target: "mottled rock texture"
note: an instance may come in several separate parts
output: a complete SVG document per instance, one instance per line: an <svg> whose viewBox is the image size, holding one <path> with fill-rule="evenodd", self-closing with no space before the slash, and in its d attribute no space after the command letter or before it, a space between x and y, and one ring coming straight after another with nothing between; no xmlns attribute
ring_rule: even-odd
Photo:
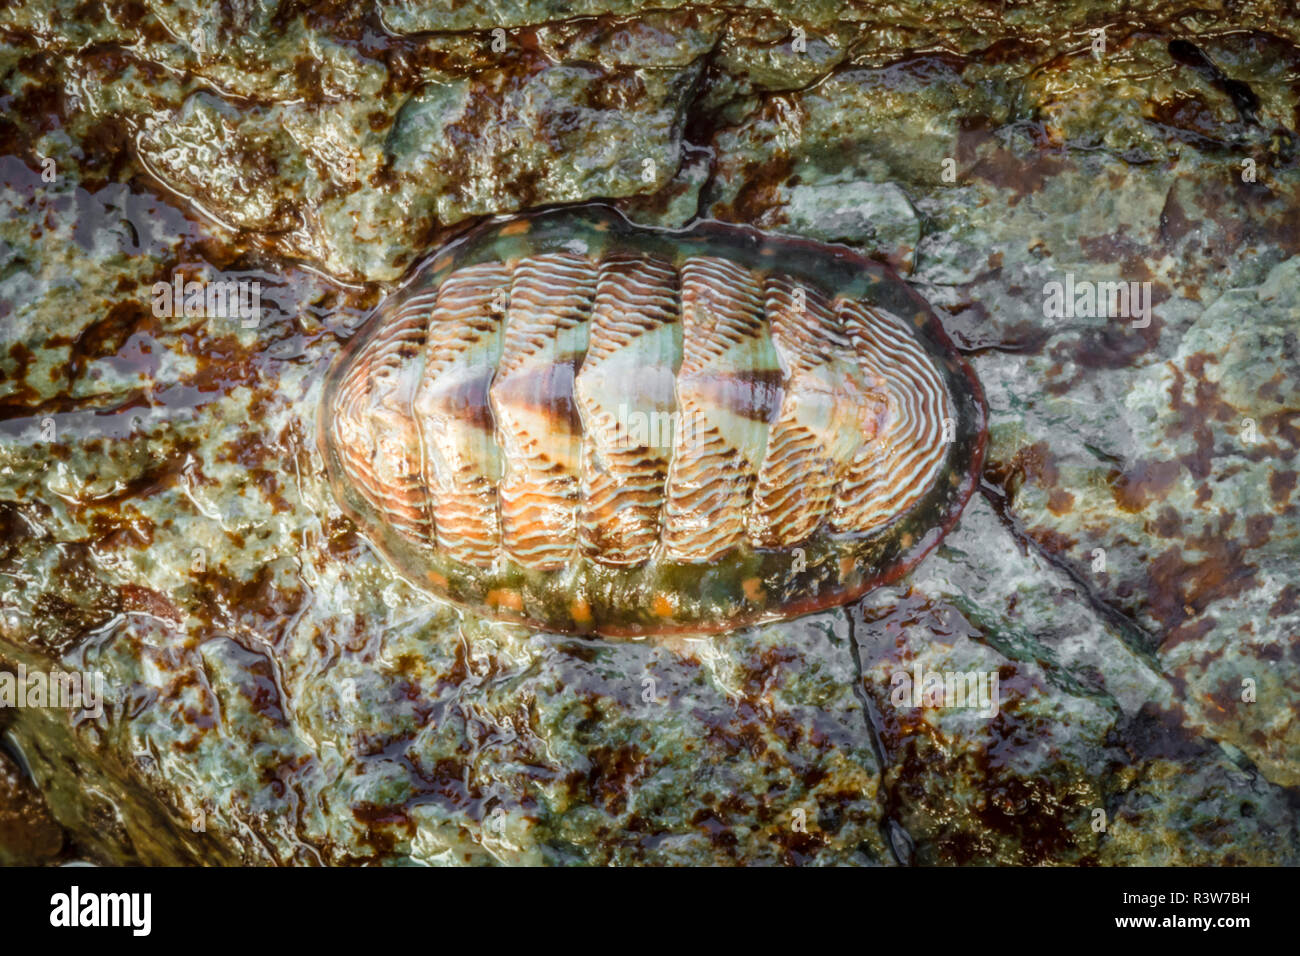
<svg viewBox="0 0 1300 956"><path fill-rule="evenodd" d="M1300 769L1297 454L1300 449L1300 24L1282 3L1058 3L741 4L545 3L214 4L38 0L0 8L0 667L102 673L105 709L8 708L0 713L0 862L314 863L1299 864ZM429 249L488 215L601 197L648 225L713 217L850 244L899 268L938 309L989 393L992 438L984 488L951 536L903 585L877 591L858 606L710 639L635 644L580 640L478 622L396 579L337 511L313 439L321 373L368 312ZM175 276L261 283L261 318L155 316L150 288ZM997 674L1003 700L992 718L968 708L899 706L895 679L916 669ZM1150 282L1150 317L1045 317L1045 283Z"/></svg>

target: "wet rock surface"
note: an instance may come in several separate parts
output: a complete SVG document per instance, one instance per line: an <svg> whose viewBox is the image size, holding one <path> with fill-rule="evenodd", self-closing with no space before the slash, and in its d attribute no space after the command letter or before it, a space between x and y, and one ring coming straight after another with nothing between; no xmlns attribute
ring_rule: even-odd
<svg viewBox="0 0 1300 956"><path fill-rule="evenodd" d="M57 860L64 845L64 835L50 813L40 792L15 759L7 753L0 751L0 866L29 866L47 864Z"/></svg>
<svg viewBox="0 0 1300 956"><path fill-rule="evenodd" d="M1048 12L992 4L723 6L380 3L372 13L276 2L236 7L43 1L0 11L0 665L103 675L103 708L5 706L0 764L0 860L45 863L74 853L106 863L1296 864L1300 674L1296 459L1300 441L1299 27L1276 5L1061 5ZM706 216L846 243L895 266L929 299L973 362L990 399L991 441L985 486L950 537L902 585L876 591L858 606L708 639L636 644L578 640L473 620L395 579L331 501L313 439L321 373L371 309L430 248L489 215L594 198L613 200L637 221L673 227ZM152 287L183 277L260 283L260 316L155 315ZM1048 285L1146 282L1150 314L1045 314ZM899 695L918 672L997 676L997 712Z"/></svg>

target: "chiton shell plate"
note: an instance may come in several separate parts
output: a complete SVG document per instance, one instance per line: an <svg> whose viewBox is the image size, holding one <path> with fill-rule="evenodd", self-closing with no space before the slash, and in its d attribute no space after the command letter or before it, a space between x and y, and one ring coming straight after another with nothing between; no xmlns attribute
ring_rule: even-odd
<svg viewBox="0 0 1300 956"><path fill-rule="evenodd" d="M712 632L842 604L910 570L953 525L976 485L986 443L986 411L980 385L923 299L889 269L843 248L712 222L679 232L635 226L610 207L584 206L490 222L450 245L421 267L407 286L381 304L333 365L325 385L318 430L331 484L342 507L379 551L414 585L478 613L562 632L631 636L668 632Z"/></svg>

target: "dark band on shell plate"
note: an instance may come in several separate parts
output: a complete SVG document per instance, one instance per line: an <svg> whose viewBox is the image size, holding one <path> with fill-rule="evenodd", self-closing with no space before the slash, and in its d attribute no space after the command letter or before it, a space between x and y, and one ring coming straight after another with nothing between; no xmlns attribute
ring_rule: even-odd
<svg viewBox="0 0 1300 956"><path fill-rule="evenodd" d="M422 267L408 286L382 304L330 370L318 426L336 498L370 541L415 585L478 613L557 631L625 636L670 632L712 632L842 604L909 571L949 530L976 486L987 436L982 389L926 303L889 269L843 248L712 222L677 232L634 226L611 208L597 205L544 212L487 224L449 246Z"/></svg>

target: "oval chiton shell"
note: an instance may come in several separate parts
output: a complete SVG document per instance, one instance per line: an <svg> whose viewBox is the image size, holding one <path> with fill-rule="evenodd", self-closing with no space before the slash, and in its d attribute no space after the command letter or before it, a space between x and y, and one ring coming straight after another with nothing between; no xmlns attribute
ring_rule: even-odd
<svg viewBox="0 0 1300 956"><path fill-rule="evenodd" d="M714 222L675 232L635 226L607 206L584 206L489 223L443 250L402 291L384 302L335 363L326 382L320 420L321 442L335 496L373 544L415 585L482 614L564 632L627 636L667 632L711 632L842 604L912 568L951 527L976 485L984 453L986 413L980 385L925 302L891 271L848 250Z"/></svg>

